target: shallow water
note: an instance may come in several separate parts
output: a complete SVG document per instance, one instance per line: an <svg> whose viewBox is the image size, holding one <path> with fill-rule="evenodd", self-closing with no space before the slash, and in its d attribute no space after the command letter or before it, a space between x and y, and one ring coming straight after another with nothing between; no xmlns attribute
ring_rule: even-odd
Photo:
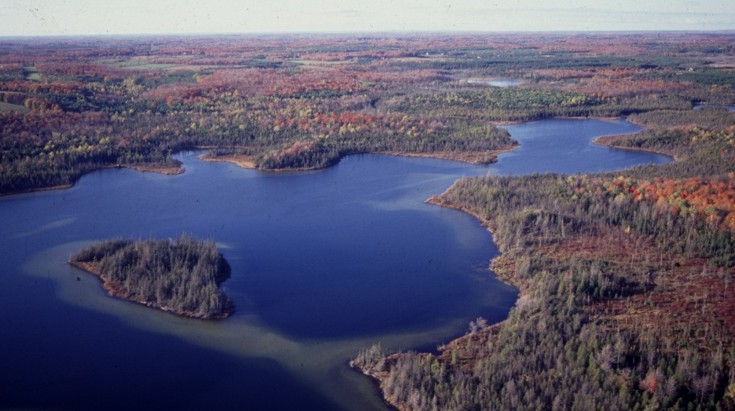
<svg viewBox="0 0 735 411"><path fill-rule="evenodd" d="M438 160L369 155L347 157L331 169L299 173L263 173L226 164L200 162L192 152L180 155L187 172L176 177L122 170L103 170L85 176L70 190L18 195L0 199L0 221L4 234L0 239L0 346L1 350L0 407L72 409L201 409L216 406L245 409L385 409L372 383L345 365L358 350L379 341L388 349L430 349L464 332L468 322L482 315L492 322L503 319L516 299L516 290L496 280L486 268L496 252L488 232L468 215L424 204L425 199L446 189L457 178L468 175L596 171L669 160L665 156L607 149L589 143L595 135L635 132L638 128L622 121L550 120L506 127L522 145L489 167ZM232 267L232 277L222 285L236 303L236 314L224 321L209 322L187 319L107 297L96 279L65 264L68 256L90 242L113 237L138 238L172 238L183 232L215 240Z"/></svg>

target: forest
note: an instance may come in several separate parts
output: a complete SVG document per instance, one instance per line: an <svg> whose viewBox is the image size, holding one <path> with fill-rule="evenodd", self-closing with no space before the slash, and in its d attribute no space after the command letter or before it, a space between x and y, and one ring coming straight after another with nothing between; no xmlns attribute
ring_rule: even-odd
<svg viewBox="0 0 735 411"><path fill-rule="evenodd" d="M119 239L103 241L84 248L70 258L70 264L96 275L102 279L104 288L113 296L188 317L206 319L216 319L225 318L232 313L233 307L229 298L220 289L218 285L230 277L230 266L211 241L199 241L184 234L175 239L135 241Z"/></svg>
<svg viewBox="0 0 735 411"><path fill-rule="evenodd" d="M590 175L536 175L524 177L486 177L462 179L430 203L466 211L481 220L490 230L502 254L490 266L500 278L519 287L521 295L506 322L489 326L481 317L471 322L467 335L440 347L436 354L407 352L387 355L378 344L359 353L351 364L379 380L386 400L400 410L537 409L671 409L735 409L735 139L735 113L717 108L685 111L656 110L629 117L648 128L638 134L599 138L598 143L629 149L642 149L671 154L677 161L661 166L645 166L613 173Z"/></svg>
<svg viewBox="0 0 735 411"><path fill-rule="evenodd" d="M378 380L386 402L401 410L558 409L735 409L735 45L733 33L663 33L428 34L360 35L0 39L0 195L70 186L86 173L106 167L129 167L147 171L178 172L177 152L206 149L214 159L240 159L262 171L329 167L347 155L370 153L417 155L485 163L517 144L499 125L555 117L626 118L644 129L635 135L599 137L597 143L621 149L655 151L673 156L676 162L603 174L464 178L429 202L471 213L490 229L501 253L490 266L498 277L518 287L521 295L506 321L493 325L481 318L470 321L467 334L444 344L435 353L385 352L379 344L361 351L351 364ZM111 272L108 287L126 298L195 316L221 318L231 311L231 304L216 286L227 277L226 264L213 245L182 237L171 242L113 240L80 252L72 261L91 272ZM512 80L508 86L493 86L495 80Z"/></svg>
<svg viewBox="0 0 735 411"><path fill-rule="evenodd" d="M87 172L106 167L128 167L149 171L176 173L180 166L173 156L183 150L208 149L213 156L245 158L260 170L313 169L332 165L345 155L367 153L424 155L475 162L492 162L498 153L515 147L508 133L496 127L499 123L555 117L611 117L646 114L651 111L688 112L697 104L721 106L735 102L733 75L725 57L732 53L732 37L726 34L658 34L476 35L228 36L214 37L66 38L0 39L0 195L49 188L67 187ZM492 79L510 79L518 84L511 87L492 87Z"/></svg>

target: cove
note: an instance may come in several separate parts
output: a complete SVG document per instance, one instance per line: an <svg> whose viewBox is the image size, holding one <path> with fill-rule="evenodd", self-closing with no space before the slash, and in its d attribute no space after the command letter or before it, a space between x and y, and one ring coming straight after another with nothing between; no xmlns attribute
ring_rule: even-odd
<svg viewBox="0 0 735 411"><path fill-rule="evenodd" d="M230 409L372 410L385 408L371 382L346 367L347 361L360 349L380 341L387 350L406 349L429 350L465 332L468 322L482 315L493 323L505 318L517 295L516 290L496 280L486 268L496 253L490 234L469 215L425 204L427 197L440 193L459 177L490 174L510 175L552 171L570 173L600 171L670 161L664 155L608 149L591 143L596 136L636 132L638 128L624 121L574 120L545 120L506 127L520 143L518 150L503 154L493 166L477 166L441 160L371 155L349 156L332 168L313 172L263 173L226 164L199 162L197 153L180 153L186 172L173 177L110 169L86 175L72 189L12 196L0 199L0 251L0 338L3 358L0 376L0 407L72 409L197 409L219 407ZM178 236L182 232L215 240L232 267L232 277L222 285L237 307L229 320L212 322L187 319L107 297L96 279L66 265L69 255L92 241L109 238L162 238Z"/></svg>

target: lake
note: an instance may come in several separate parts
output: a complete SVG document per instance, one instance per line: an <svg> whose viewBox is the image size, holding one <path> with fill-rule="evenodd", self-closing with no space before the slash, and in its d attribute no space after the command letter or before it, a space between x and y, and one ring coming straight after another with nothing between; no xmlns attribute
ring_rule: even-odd
<svg viewBox="0 0 735 411"><path fill-rule="evenodd" d="M471 79L467 80L467 84L475 84L488 85L494 87L503 88L514 87L523 83L519 80L511 79Z"/></svg>
<svg viewBox="0 0 735 411"><path fill-rule="evenodd" d="M4 230L0 242L0 339L1 343L0 408L95 410L163 409L198 410L207 408L275 410L385 410L374 383L346 366L358 350L380 341L387 350L408 349L429 350L464 333L470 321L482 316L495 323L506 317L518 291L494 278L486 267L497 252L488 231L469 215L423 203L462 176L507 175L551 171L569 173L600 171L671 161L667 156L609 149L590 143L595 136L636 132L639 128L625 121L547 120L506 127L521 146L501 156L497 165L479 166L441 160L372 155L349 156L327 170L292 173L263 173L226 164L198 161L198 153L180 153L186 172L175 177L108 168L85 176L72 189L0 197L0 222ZM232 267L232 277L222 285L236 305L236 313L228 320L211 322L187 319L108 297L95 278L65 264L70 255L91 242L116 237L137 239L175 237L183 232L216 241Z"/></svg>

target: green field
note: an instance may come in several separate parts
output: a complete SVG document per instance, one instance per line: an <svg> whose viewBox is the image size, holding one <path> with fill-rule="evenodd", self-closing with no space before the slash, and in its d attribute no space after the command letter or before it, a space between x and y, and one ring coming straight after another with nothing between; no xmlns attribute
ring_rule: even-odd
<svg viewBox="0 0 735 411"><path fill-rule="evenodd" d="M41 75L37 71L36 67L30 66L24 66L23 69L23 73L26 80L35 81L41 81L42 79Z"/></svg>

